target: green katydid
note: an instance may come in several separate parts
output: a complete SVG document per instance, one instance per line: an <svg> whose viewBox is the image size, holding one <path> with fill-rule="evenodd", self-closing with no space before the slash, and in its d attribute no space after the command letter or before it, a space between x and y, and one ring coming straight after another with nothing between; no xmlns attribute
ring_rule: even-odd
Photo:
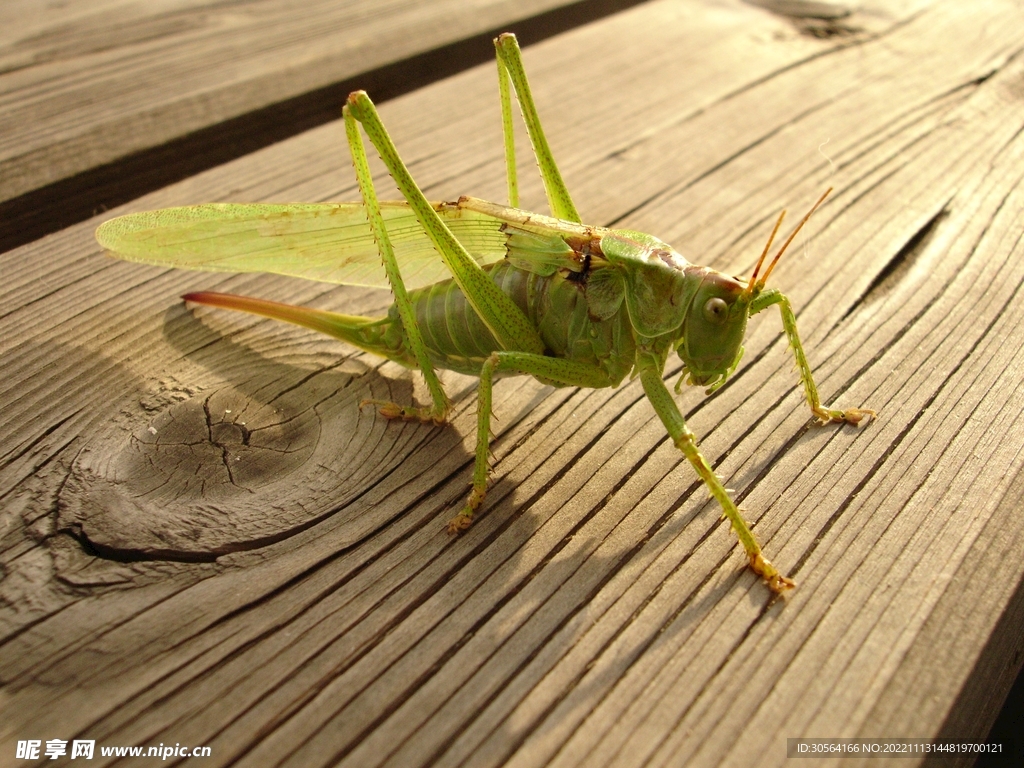
<svg viewBox="0 0 1024 768"><path fill-rule="evenodd" d="M478 423L472 490L465 507L448 525L452 534L468 527L487 493L492 380L498 374L529 375L554 386L615 387L629 374L636 377L672 439L724 509L754 569L776 593L795 585L767 560L732 499L704 457L662 378L668 354L676 350L684 367L683 379L712 391L723 385L738 363L748 317L777 304L812 412L817 421L858 424L875 413L866 409L835 410L822 407L787 298L764 285L783 252L828 193L821 196L772 259L763 274L759 274L785 213L780 215L750 279L746 282L688 262L668 245L645 233L583 225L556 165L542 131L514 34L503 34L496 41L509 197L508 207L465 196L454 203L428 203L406 168L366 93L351 93L342 114L363 202L334 204L209 204L128 215L104 223L95 233L99 243L120 257L134 261L194 269L237 272L265 271L330 282L391 287L395 301L385 318L358 317L209 292L186 294L186 301L250 312L312 328L422 372L433 402L428 408L372 401L386 417L443 424L452 407L434 371L441 368L479 376ZM518 99L552 213L551 217L519 210L511 106L512 91ZM402 192L403 202L377 202L359 127L360 124Z"/></svg>

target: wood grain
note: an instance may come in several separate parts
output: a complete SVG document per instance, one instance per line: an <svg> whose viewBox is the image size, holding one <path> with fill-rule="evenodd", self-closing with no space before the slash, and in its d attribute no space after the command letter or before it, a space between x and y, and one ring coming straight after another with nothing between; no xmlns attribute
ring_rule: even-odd
<svg viewBox="0 0 1024 768"><path fill-rule="evenodd" d="M802 211L829 185L836 189L771 279L791 300L824 399L878 409L880 419L863 429L812 427L774 310L752 320L741 370L712 398L689 390L679 399L705 453L738 496L769 556L801 584L787 600L772 602L634 382L612 391L554 390L524 378L495 386L494 479L485 512L465 536L450 540L443 528L467 492L475 421L474 380L446 374L457 412L448 429L388 423L357 407L361 398L424 398L418 377L305 331L233 314L183 308L175 297L190 289L220 289L368 315L382 312L387 294L266 277L171 272L103 259L90 234L99 218L3 255L0 497L4 511L0 604L3 756L18 738L91 738L101 745L210 744L216 765L785 765L788 736L983 737L991 720L967 717L1005 695L1021 662L1020 608L1024 547L1021 516L1024 229L1024 30L1016 3L890 2L814 29L742 3L653 1L526 49L526 63L555 156L587 222L653 232L699 262L740 275L748 272L781 205ZM427 196L503 198L504 171L492 66L487 64L382 105L381 114ZM123 210L208 201L354 199L340 125L330 124L150 195ZM531 174L523 204L540 210L544 194Z"/></svg>
<svg viewBox="0 0 1024 768"><path fill-rule="evenodd" d="M0 156L0 202L193 132L429 51L567 5L563 0L487 0L478 3L386 1L372 3L329 0L313 0L298 8L273 0L239 3L212 3L208 0L172 0L156 3L133 0L106 0L70 3L59 12L44 12L37 3L14 0L0 12Z"/></svg>

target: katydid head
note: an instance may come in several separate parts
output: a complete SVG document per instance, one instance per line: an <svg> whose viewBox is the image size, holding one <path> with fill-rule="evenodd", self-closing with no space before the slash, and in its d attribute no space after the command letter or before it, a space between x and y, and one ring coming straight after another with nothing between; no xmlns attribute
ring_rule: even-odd
<svg viewBox="0 0 1024 768"><path fill-rule="evenodd" d="M742 343L745 333L749 303L743 300L746 285L741 281L708 268L689 306L683 329L683 335L677 346L677 352L685 367L684 375L690 384L708 387L708 394L721 386L736 367L743 353Z"/></svg>
<svg viewBox="0 0 1024 768"><path fill-rule="evenodd" d="M704 271L703 278L691 302L683 328L683 336L677 346L677 351L685 367L684 377L690 384L706 386L708 395L723 385L738 365L743 353L742 343L752 303L761 293L771 272L802 227L831 191L830 187L806 214L775 255L763 275L758 275L785 215L785 210L780 214L749 280L743 281L710 269Z"/></svg>

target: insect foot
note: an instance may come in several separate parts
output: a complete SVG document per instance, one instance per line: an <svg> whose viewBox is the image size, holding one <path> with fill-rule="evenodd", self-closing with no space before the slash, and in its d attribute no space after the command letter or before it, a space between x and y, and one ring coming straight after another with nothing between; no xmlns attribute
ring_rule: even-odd
<svg viewBox="0 0 1024 768"><path fill-rule="evenodd" d="M439 425L447 423L446 413L437 413L433 407L418 408L410 406L402 406L388 401L365 399L360 402L360 407L371 405L379 406L379 414L390 420L398 419L408 421Z"/></svg>
<svg viewBox="0 0 1024 768"><path fill-rule="evenodd" d="M449 521L447 530L450 535L456 535L469 528L472 523L474 514L483 502L487 491L474 487L467 502L467 506L455 517Z"/></svg>
<svg viewBox="0 0 1024 768"><path fill-rule="evenodd" d="M870 409L852 408L844 410L834 410L818 406L813 409L813 413L819 424L823 425L834 422L839 423L847 423L858 427L862 421L875 418L877 415L875 411Z"/></svg>
<svg viewBox="0 0 1024 768"><path fill-rule="evenodd" d="M763 578L767 586L776 594L782 594L787 590L796 587L796 582L787 577L783 576L773 564L759 552L749 554L750 565L752 569Z"/></svg>

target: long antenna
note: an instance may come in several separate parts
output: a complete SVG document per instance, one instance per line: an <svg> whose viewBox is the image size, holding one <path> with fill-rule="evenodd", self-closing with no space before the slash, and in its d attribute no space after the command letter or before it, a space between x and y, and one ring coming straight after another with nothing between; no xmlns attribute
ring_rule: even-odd
<svg viewBox="0 0 1024 768"><path fill-rule="evenodd" d="M768 278L785 251L808 220L832 191L833 187L829 187L821 196L801 220L773 258L763 276L757 281L758 273L766 254L770 247L785 215L786 211L782 211L780 215L751 277L745 292L749 295L755 288L759 289L764 287Z"/></svg>
<svg viewBox="0 0 1024 768"><path fill-rule="evenodd" d="M748 284L748 291L754 285L760 269L778 231L787 213L785 209L781 211L773 229L754 269Z"/></svg>

